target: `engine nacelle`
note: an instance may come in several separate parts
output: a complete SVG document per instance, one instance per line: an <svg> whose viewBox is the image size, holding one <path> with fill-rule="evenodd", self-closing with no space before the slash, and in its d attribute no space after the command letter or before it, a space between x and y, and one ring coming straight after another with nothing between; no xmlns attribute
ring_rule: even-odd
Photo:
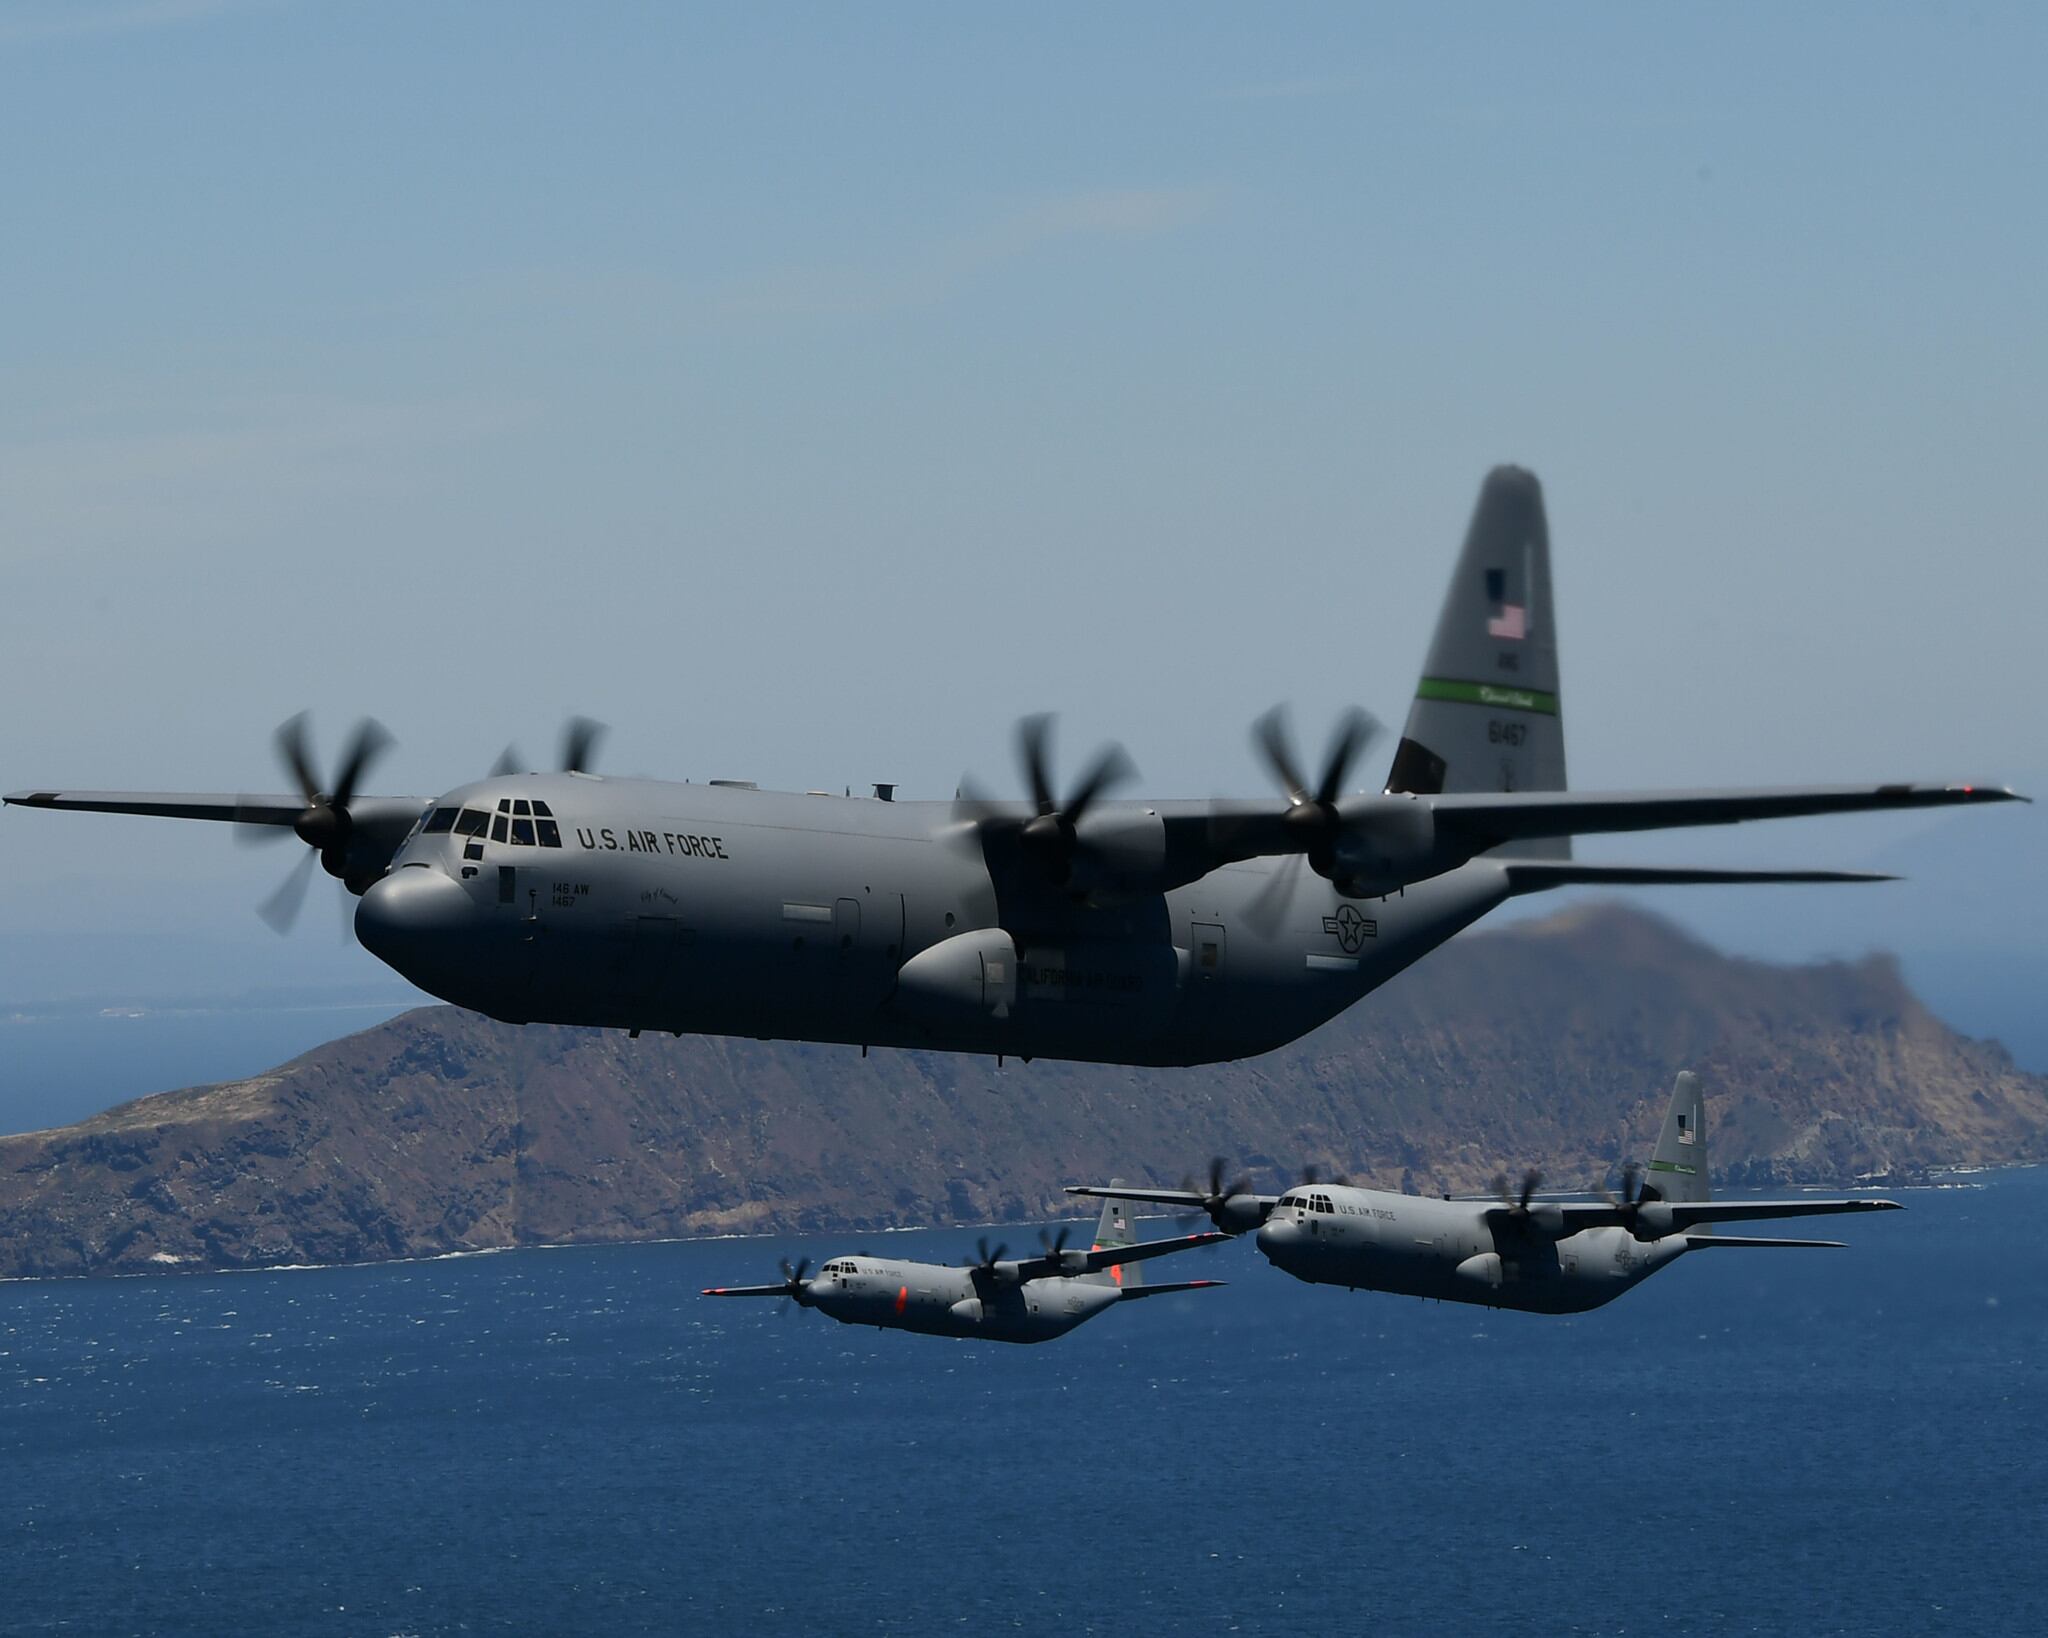
<svg viewBox="0 0 2048 1638"><path fill-rule="evenodd" d="M1208 1214L1215 1227L1226 1233L1237 1235L1256 1231L1265 1221L1270 1208L1261 1203L1256 1196L1245 1194L1233 1194L1209 1210Z"/></svg>
<svg viewBox="0 0 2048 1638"><path fill-rule="evenodd" d="M1634 1237L1640 1241L1649 1241L1663 1238L1674 1232L1673 1213L1670 1204L1660 1201L1644 1201L1638 1205L1633 1226Z"/></svg>
<svg viewBox="0 0 2048 1638"><path fill-rule="evenodd" d="M1101 904L1111 904L1164 891L1181 883L1169 874L1165 825L1156 813L1119 811L1087 815L1078 828L1065 885L1070 894Z"/></svg>
<svg viewBox="0 0 2048 1638"><path fill-rule="evenodd" d="M1402 796L1381 796L1341 803L1343 828L1331 852L1331 876L1342 891L1354 897L1379 897L1457 867L1471 857L1471 850L1460 841L1440 835L1429 803Z"/></svg>
<svg viewBox="0 0 2048 1638"><path fill-rule="evenodd" d="M967 1017L1008 1018L1016 1004L1019 966L1017 947L1009 933L1001 929L978 929L956 935L918 953L899 969L896 1002L908 1014L935 1023L953 1023Z"/></svg>

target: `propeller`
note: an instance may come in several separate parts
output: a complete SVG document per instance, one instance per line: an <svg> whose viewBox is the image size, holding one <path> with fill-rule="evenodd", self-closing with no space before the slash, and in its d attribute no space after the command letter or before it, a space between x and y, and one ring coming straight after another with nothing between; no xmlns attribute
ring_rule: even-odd
<svg viewBox="0 0 2048 1638"><path fill-rule="evenodd" d="M1493 1183L1494 1191L1500 1200L1520 1219L1526 1221L1529 1214L1529 1204L1531 1197L1542 1181L1542 1173L1537 1168L1526 1169L1522 1177L1518 1196L1510 1195L1508 1181L1504 1174L1496 1174Z"/></svg>
<svg viewBox="0 0 2048 1638"><path fill-rule="evenodd" d="M560 770L567 772L590 772L597 748L609 732L606 725L588 717L574 716L565 723L558 758ZM491 768L491 777L503 777L525 771L524 761L514 744L507 744Z"/></svg>
<svg viewBox="0 0 2048 1638"><path fill-rule="evenodd" d="M1267 937L1276 930L1293 896L1303 857L1318 875L1334 880L1340 873L1334 851L1343 827L1338 803L1355 760L1380 732L1380 724L1371 714L1356 706L1345 712L1334 727L1318 782L1311 790L1295 753L1285 705L1276 705L1253 724L1253 742L1290 801L1281 818L1300 848L1271 872L1268 882L1247 908L1247 919Z"/></svg>
<svg viewBox="0 0 2048 1638"><path fill-rule="evenodd" d="M786 1257L780 1260L779 1267L783 1276L786 1294L802 1308L809 1308L814 1304L806 1281L812 1261L806 1256L793 1267Z"/></svg>
<svg viewBox="0 0 2048 1638"><path fill-rule="evenodd" d="M1601 1187L1595 1190L1605 1202L1616 1208L1621 1221L1620 1225L1639 1241L1649 1241L1658 1237L1657 1233L1645 1231L1640 1220L1644 1207L1663 1202L1663 1193L1643 1178L1642 1169L1632 1160L1623 1166L1621 1194L1618 1198Z"/></svg>
<svg viewBox="0 0 2048 1638"><path fill-rule="evenodd" d="M984 839L992 832L1012 834L1023 853L1035 860L1057 886L1071 880L1080 843L1078 826L1109 788L1135 776L1135 768L1122 748L1112 742L1101 750L1063 802L1057 794L1052 777L1050 746L1054 718L1048 713L1022 718L1016 729L1017 754L1031 798L1021 815L1017 805L991 801L964 779L956 795L956 814Z"/></svg>
<svg viewBox="0 0 2048 1638"><path fill-rule="evenodd" d="M1192 1180L1185 1180L1182 1186L1192 1192L1200 1190L1202 1211L1216 1228L1226 1233L1240 1234L1257 1228L1266 1214L1253 1194L1251 1177L1242 1173L1225 1184L1226 1162L1222 1156L1213 1156L1208 1166L1205 1189Z"/></svg>
<svg viewBox="0 0 2048 1638"><path fill-rule="evenodd" d="M1121 747L1113 743L1103 747L1064 803L1056 798L1050 770L1050 746L1053 718L1049 713L1025 717L1017 727L1017 748L1035 810L1034 816L1025 821L1018 835L1024 847L1038 858L1057 882L1064 882L1071 873L1080 822L1108 788L1136 776L1134 766Z"/></svg>
<svg viewBox="0 0 2048 1638"><path fill-rule="evenodd" d="M259 915L278 933L288 932L302 908L315 857L330 874L347 881L349 841L352 827L349 806L367 769L392 743L390 734L371 718L359 722L345 749L331 784L322 784L311 747L308 713L301 712L280 725L274 736L274 747L305 805L290 828L310 850L258 908ZM243 823L238 829L245 837L260 833L267 839L277 836L277 826Z"/></svg>
<svg viewBox="0 0 2048 1638"><path fill-rule="evenodd" d="M1325 755L1322 775L1311 791L1295 757L1285 706L1276 706L1254 723L1253 740L1287 795L1290 805L1283 818L1301 842L1302 851L1319 874L1329 877L1334 873L1334 845L1342 826L1337 804L1354 760L1381 730L1377 720L1361 708L1353 707L1339 718Z"/></svg>
<svg viewBox="0 0 2048 1638"><path fill-rule="evenodd" d="M1061 1263L1063 1253L1071 1233L1072 1225L1062 1223L1056 1233L1050 1235L1042 1228L1039 1232L1039 1239L1043 1255L1057 1266Z"/></svg>

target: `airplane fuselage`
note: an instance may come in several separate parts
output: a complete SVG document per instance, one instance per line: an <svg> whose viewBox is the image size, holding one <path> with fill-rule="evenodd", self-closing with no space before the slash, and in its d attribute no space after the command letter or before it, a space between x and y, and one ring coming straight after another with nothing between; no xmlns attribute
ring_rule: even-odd
<svg viewBox="0 0 2048 1638"><path fill-rule="evenodd" d="M1006 1281L974 1269L861 1257L830 1259L808 1283L806 1303L840 1322L933 1335L1032 1344L1057 1338L1122 1300L1120 1287L1111 1280L1055 1276L1022 1282Z"/></svg>
<svg viewBox="0 0 2048 1638"><path fill-rule="evenodd" d="M1037 883L1005 884L952 806L562 774L499 777L435 802L358 907L357 931L367 947L429 993L502 1019L1164 1065L1238 1058L1272 1049L1325 1021L1509 896L1504 870L1480 860L1380 900L1347 899L1297 860L1254 860L1213 870L1174 890L1087 903ZM1102 822L1140 847L1166 805L1105 804Z"/></svg>
<svg viewBox="0 0 2048 1638"><path fill-rule="evenodd" d="M1515 1228L1486 1202L1429 1198L1337 1185L1305 1185L1284 1195L1257 1232L1257 1246L1275 1266L1307 1282L1542 1313L1578 1313L1605 1305L1690 1248L1687 1234L1677 1233L1646 1241L1619 1227L1590 1228L1559 1238Z"/></svg>

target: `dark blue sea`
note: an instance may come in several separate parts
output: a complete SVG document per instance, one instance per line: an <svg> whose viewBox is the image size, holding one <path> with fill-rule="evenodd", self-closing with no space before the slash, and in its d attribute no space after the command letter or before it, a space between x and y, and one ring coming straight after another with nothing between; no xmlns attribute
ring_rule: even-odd
<svg viewBox="0 0 2048 1638"><path fill-rule="evenodd" d="M1599 1313L1569 1320L1306 1288L1269 1269L1246 1242L1180 1259L1179 1273L1229 1277L1229 1289L1133 1304L1041 1348L975 1345L848 1329L782 1304L703 1300L701 1285L772 1278L777 1255L861 1249L861 1237L548 1250L380 1267L0 1286L0 1627L10 1633L286 1634L948 1632L1602 1633L1964 1633L2048 1631L2048 1172L2018 1172L1905 1195L1909 1212L1846 1224L1851 1251L1697 1253ZM892 1252L948 1259L968 1253L972 1231L887 1237Z"/></svg>

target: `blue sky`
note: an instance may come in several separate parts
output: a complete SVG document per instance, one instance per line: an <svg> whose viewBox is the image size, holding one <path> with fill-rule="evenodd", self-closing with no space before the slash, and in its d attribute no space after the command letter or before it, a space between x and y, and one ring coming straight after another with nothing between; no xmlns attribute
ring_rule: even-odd
<svg viewBox="0 0 2048 1638"><path fill-rule="evenodd" d="M1009 779L1009 724L1028 709L1061 709L1071 756L1115 734L1159 795L1263 790L1244 729L1284 697L1310 737L1353 700L1398 724L1479 476L1501 459L1534 466L1550 497L1573 779L1588 787L1898 776L2048 781L2032 662L2048 605L2037 489L2047 382L2044 13L2033 7L562 7L81 1L0 5L0 292L0 689L0 785L274 788L270 729L310 705L330 746L365 711L399 736L378 787L427 794L481 772L509 739L539 756L572 710L609 721L611 768L811 787L894 779L911 795ZM0 980L30 989L55 936L189 935L208 955L187 978L230 986L377 970L314 915L281 953L248 911L283 865L195 827L10 813L0 823ZM1825 863L1905 834L1788 827L1769 839L1775 857ZM1800 941L1796 897L1745 894L1741 937Z"/></svg>

